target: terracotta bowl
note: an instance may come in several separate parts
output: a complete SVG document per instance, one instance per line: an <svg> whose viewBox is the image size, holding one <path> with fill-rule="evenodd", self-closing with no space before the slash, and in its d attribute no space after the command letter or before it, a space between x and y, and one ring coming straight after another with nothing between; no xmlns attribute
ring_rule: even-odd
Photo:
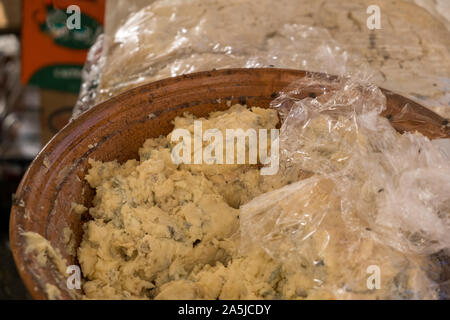
<svg viewBox="0 0 450 320"><path fill-rule="evenodd" d="M94 192L83 179L88 169L88 159L92 158L104 161L117 160L121 162L136 157L138 150L147 138L168 134L172 128L171 120L187 111L199 116L205 116L212 111L227 109L227 101L255 106L268 107L279 91L295 80L306 76L304 71L274 69L229 69L187 75L155 82L133 89L103 103L85 113L62 129L46 146L35 159L23 178L15 196L11 214L10 227L10 242L16 264L23 281L34 298L39 299L47 299L45 284L49 283L59 287L65 300L73 296L64 283L57 283L57 270L50 264L44 267L37 264L34 253L27 253L22 232L30 231L38 233L50 241L53 247L59 249L68 264L77 264L77 259L66 252L62 230L67 227L72 230L78 247L82 236L82 224L90 218L87 212L81 216L71 210L72 202L80 203L89 208ZM442 137L450 137L448 121L425 108L403 97L384 90L387 97L387 109L385 113L397 130L402 132L414 127L431 138ZM321 90L314 92L303 92L304 97L313 94L319 95Z"/></svg>

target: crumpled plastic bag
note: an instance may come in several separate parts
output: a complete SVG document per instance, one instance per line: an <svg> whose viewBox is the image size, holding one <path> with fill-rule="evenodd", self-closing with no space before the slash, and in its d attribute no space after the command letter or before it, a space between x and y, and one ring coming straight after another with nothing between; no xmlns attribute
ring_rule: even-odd
<svg viewBox="0 0 450 320"><path fill-rule="evenodd" d="M74 110L74 118L86 110L128 89L157 80L189 73L214 69L274 67L299 69L341 75L350 69L355 70L370 70L370 66L357 54L346 51L333 39L327 29L313 26L311 18L307 21L301 17L308 12L314 12L314 8L310 6L306 7L291 0L274 1L264 0L256 6L254 2L246 0L234 0L228 3L215 0L199 0L175 1L159 0L131 14L112 36L99 38L89 54L83 75L83 84L79 99ZM376 75L372 72L373 76L382 79L382 75Z"/></svg>
<svg viewBox="0 0 450 320"><path fill-rule="evenodd" d="M419 133L398 133L380 113L385 109L386 98L378 87L353 78L318 77L312 76L293 84L271 104L278 110L282 123L280 131L280 167L309 172L311 177L257 197L242 207L240 216L243 254L254 246L261 248L273 258L288 264L311 266L318 289L333 293L336 298L430 299L447 297L439 285L448 280L440 276L449 260L446 254L450 247L450 158L434 143ZM381 268L381 290L369 290L366 286L366 269L371 265ZM326 88L320 96L297 99L301 90ZM440 256L438 262L430 257Z"/></svg>
<svg viewBox="0 0 450 320"><path fill-rule="evenodd" d="M86 67L90 71L83 74L83 89L74 112L74 117L95 105L130 88L161 79L192 72L223 68L240 67L245 68L270 66L324 72L337 75L343 75L366 69L372 70L374 83L413 99L443 114L447 114L449 63L448 34L440 14L430 15L426 10L412 3L419 0L383 1L378 4L382 13L382 30L369 30L366 26L368 5L375 5L369 0L356 0L349 2L334 0L319 1L309 0L260 0L257 5L251 0L151 0L117 0L107 6L105 36L93 48L94 54L89 55ZM440 9L440 4L430 4L425 7ZM99 45L102 50L98 56Z"/></svg>

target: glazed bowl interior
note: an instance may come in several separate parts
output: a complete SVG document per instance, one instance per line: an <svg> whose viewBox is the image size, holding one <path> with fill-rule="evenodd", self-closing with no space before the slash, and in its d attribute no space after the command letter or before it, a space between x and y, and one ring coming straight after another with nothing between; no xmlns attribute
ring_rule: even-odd
<svg viewBox="0 0 450 320"><path fill-rule="evenodd" d="M59 288L63 298L68 299L74 296L69 290L55 268L49 263L44 266L37 263L34 254L27 251L22 232L37 232L50 241L51 245L59 250L69 265L77 264L77 259L67 251L62 230L67 227L72 230L77 247L82 239L82 224L89 219L89 213L77 214L72 209L72 203L78 203L90 208L94 192L83 178L89 169L88 158L104 161L116 160L123 162L129 159L137 158L138 150L146 139L168 134L172 128L172 120L186 112L199 116L207 116L210 112L228 109L229 101L252 106L267 107L280 91L294 81L307 75L304 71L276 69L229 69L198 73L168 79L144 85L126 92L95 107L70 123L53 138L40 153L31 165L24 177L17 191L11 214L10 227L10 240L15 261L23 281L34 298L39 299L47 299L46 284L50 283ZM387 98L387 109L384 113L390 120L395 128L400 132L414 128L431 138L450 136L445 120L427 109L407 99L383 89ZM303 91L300 96L319 95L322 90Z"/></svg>

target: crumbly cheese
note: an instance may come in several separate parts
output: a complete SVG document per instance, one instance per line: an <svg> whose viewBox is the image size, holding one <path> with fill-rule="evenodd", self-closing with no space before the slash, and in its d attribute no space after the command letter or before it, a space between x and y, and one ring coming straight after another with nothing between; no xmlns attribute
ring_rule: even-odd
<svg viewBox="0 0 450 320"><path fill-rule="evenodd" d="M36 260L39 265L43 267L49 262L53 263L53 264L59 272L59 273L64 274L66 270L66 260L62 256L58 249L55 249L50 243L50 242L39 234L34 232L25 232L21 234L25 238L26 244L26 248L25 253L28 254L32 253L36 254Z"/></svg>
<svg viewBox="0 0 450 320"><path fill-rule="evenodd" d="M63 234L62 232L63 237L63 241L66 246L66 250L70 255L75 256L76 254L75 242L75 238L73 233L71 229L69 227L65 227L64 229L63 227Z"/></svg>
<svg viewBox="0 0 450 320"><path fill-rule="evenodd" d="M59 283L65 283L65 274L67 266L67 262L62 256L59 250L53 247L49 241L39 234L35 232L25 232L21 234L24 237L26 245L25 254L34 255L34 260L38 268L46 268L50 267L55 268L58 276L55 280ZM45 283L44 289L49 300L56 300L61 299L61 292L58 287L50 283ZM38 272L35 276L40 279Z"/></svg>
<svg viewBox="0 0 450 320"><path fill-rule="evenodd" d="M57 300L61 299L61 293L59 289L55 286L51 284L47 283L46 286L46 292L49 299L50 300Z"/></svg>
<svg viewBox="0 0 450 320"><path fill-rule="evenodd" d="M72 201L71 207L72 211L76 213L81 215L89 209L84 206L84 205L73 202Z"/></svg>
<svg viewBox="0 0 450 320"><path fill-rule="evenodd" d="M308 176L297 168L280 163L280 171L274 176L261 176L257 165L175 165L170 156L174 145L169 136L147 140L139 151L139 160L129 160L123 164L90 160L91 167L85 179L97 192L89 212L93 219L84 225L84 235L78 251L78 258L86 281L83 286L85 298L92 299L334 299L339 298L354 299L407 298L408 288L420 287L424 280L421 264L391 248L347 230L342 217L338 213L339 200L332 198L330 181L313 178L314 183L303 185L298 181ZM272 109L250 108L236 104L226 111L211 113L208 119L202 119L204 129L217 128L222 131L229 128L275 128L278 122L277 113ZM289 242L294 235L293 231L303 219L323 219L318 230L306 230L300 251L289 260ZM366 269L370 263L379 265L382 271L381 290L369 290L366 285ZM260 232L255 238L275 243L272 253L260 246L242 244L241 232L248 234ZM256 205L256 213L266 215L267 225L256 220L243 221L249 202ZM175 119L174 128L184 128L193 133L194 116L186 115ZM335 145L330 148L310 151L319 154L328 154L336 161L346 156ZM320 137L323 123L319 119L310 135ZM327 213L324 217L310 216L321 208ZM281 198L279 207L266 206L267 203L277 203ZM257 222L260 229L251 228L253 221Z"/></svg>
<svg viewBox="0 0 450 320"><path fill-rule="evenodd" d="M236 241L231 239L239 229L239 206L255 196L284 183L281 177L266 178L260 175L258 165L175 165L171 158L172 143L168 136L147 140L139 152L139 160L130 160L121 165L114 161L106 163L90 160L91 167L86 179L97 192L89 213L94 219L84 225L84 236L78 251L79 261L87 281L83 287L87 298L151 298L168 296L164 290L170 290L171 283L177 283L199 272L203 269L229 265L236 250ZM263 128L268 129L275 128L279 120L275 110L252 108L236 105L226 111L212 113L208 119L202 119L203 129L216 128L224 132L229 128ZM193 133L194 116L186 115L175 119L175 128L185 128Z"/></svg>

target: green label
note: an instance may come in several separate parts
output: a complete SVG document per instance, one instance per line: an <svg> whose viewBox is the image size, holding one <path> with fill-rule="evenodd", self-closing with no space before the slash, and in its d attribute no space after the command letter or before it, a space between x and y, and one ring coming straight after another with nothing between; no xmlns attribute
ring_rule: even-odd
<svg viewBox="0 0 450 320"><path fill-rule="evenodd" d="M78 93L81 85L81 76L82 66L78 65L63 64L59 65L54 65L43 68L38 71L34 73L29 82L29 84L35 85L42 88Z"/></svg>
<svg viewBox="0 0 450 320"><path fill-rule="evenodd" d="M80 12L78 13L67 14L65 11L48 6L46 9L47 13L46 22L40 25L41 31L50 35L55 43L61 46L73 49L89 49L94 43L96 38L103 30L102 26L93 18ZM72 16L77 14L79 14L80 23L79 27L69 29L67 21L74 18Z"/></svg>

